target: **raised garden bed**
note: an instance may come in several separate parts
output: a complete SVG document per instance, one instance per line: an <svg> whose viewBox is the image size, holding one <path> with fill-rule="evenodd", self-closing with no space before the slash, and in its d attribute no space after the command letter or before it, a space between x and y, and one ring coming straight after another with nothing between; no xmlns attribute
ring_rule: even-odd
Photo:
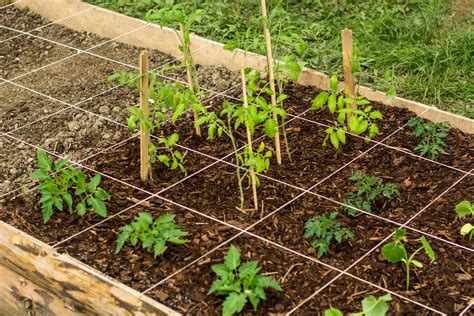
<svg viewBox="0 0 474 316"><path fill-rule="evenodd" d="M238 210L239 192L236 182L234 148L222 138L212 141L195 135L191 115L183 116L175 125L167 124L159 133L179 133L178 147L186 155L184 165L187 176L158 164L153 166L154 180L143 183L140 178L140 147L138 135L130 132L126 127L127 109L139 103L136 90L107 83L106 77L121 70L137 71L139 48L128 44L150 47L150 68L177 64L175 48L164 46L161 52L141 42L134 20L74 2L65 24L95 19L92 13L114 18L125 38L109 39L52 24L31 12L20 10L14 6L3 8L2 33L0 94L4 96L0 116L0 220L8 224L1 224L0 270L9 273L9 283L0 290L7 295L5 313L15 310L57 313L65 305L73 312L104 312L106 306L119 306L117 312L208 314L221 313L223 296L206 294L216 278L211 266L222 262L231 243L241 251L242 261L257 260L263 274L274 277L284 291L269 290L256 313L248 303L242 313L266 315L270 313L320 314L332 306L347 312L361 310L360 300L369 295L380 296L391 292L390 312L397 315L468 314L473 299L472 264L474 257L472 243L459 235L459 228L470 219L457 220L454 206L463 199L473 200L474 136L468 132L474 129L473 121L400 99L394 100L396 107L379 103L374 105L383 113L379 136L369 143L356 136L348 136L348 143L338 150L321 146L327 127L333 119L327 108L317 111L309 110L315 95L327 87L328 79L310 70L302 74L300 83L314 86L291 84L285 90L289 97L284 103L288 116L285 124L292 161L285 154L280 166L272 156L269 171L261 175L259 210ZM64 212L55 214L47 224L43 223L38 194L28 173L37 168L34 152L39 147L59 157L67 156L89 175L99 172L103 180L100 186L112 196L107 205L108 215L105 219L91 213L81 217ZM119 255L114 253L120 227L128 224L142 211L148 211L155 218L166 213L176 214L176 222L188 232L188 244L172 246L160 257L126 243ZM438 256L432 265L423 253L420 257L426 267L414 270L411 289L405 290L405 275L400 265L389 264L382 256L380 247L391 241L391 234L399 226L405 226L408 235L407 250L413 251L420 236L424 234ZM346 193L357 191L349 177L357 170L397 185L401 196L389 200L379 197L374 203L373 212L351 217L341 209ZM197 68L197 79L203 93L202 102L211 110L221 109L224 101L241 97L240 73L208 64ZM338 220L355 234L354 240L332 245L327 255L318 258L308 239L303 237L306 221L317 215L326 214L339 210ZM446 141L447 151L434 160L421 157L413 150L418 142L407 122L421 112L423 117L452 122ZM92 290L80 284L69 284L67 291L61 292L61 277L52 290L46 284L57 276L46 274L48 264L67 278L70 270L79 269L78 283L93 274L96 284L104 283L104 305L95 311L93 306L103 304L71 293ZM53 257L36 280L33 273L20 270L39 257ZM229 68L235 70L240 60L248 60L251 65L262 65L262 60L251 54L229 62ZM164 74L168 81L186 81L186 72L169 69ZM30 289L12 290L18 275L27 280ZM46 298L27 295L50 290L55 299L52 304ZM380 102L385 100L378 92L361 89L368 97ZM252 191L245 189L244 209L252 207ZM119 288L121 302L108 299ZM8 226L13 226L42 242L38 242ZM16 265L11 252L17 249L18 260ZM39 5L26 1L34 10ZM35 251L23 246L30 242ZM220 51L214 49L212 56L217 57ZM205 59L197 52L196 61ZM255 138L264 135L260 128ZM245 143L244 134L238 141ZM273 149L271 141L266 148Z"/></svg>

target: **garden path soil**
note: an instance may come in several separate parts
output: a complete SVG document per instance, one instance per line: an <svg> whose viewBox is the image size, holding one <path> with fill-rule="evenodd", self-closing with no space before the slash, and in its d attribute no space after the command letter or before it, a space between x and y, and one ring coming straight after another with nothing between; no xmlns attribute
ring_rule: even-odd
<svg viewBox="0 0 474 316"><path fill-rule="evenodd" d="M237 230L191 212L189 208L238 227L245 228L287 203L303 191L262 177L259 193L263 206L258 212L241 212L236 209L239 203L234 168L221 162L201 172L193 174L216 160L188 150L185 165L191 178L181 181L185 176L158 165L154 167L155 180L144 184L139 179L138 141L136 137L121 145L86 160L84 164L124 182L118 182L105 177L101 186L114 196L107 204L109 214L117 214L139 201L172 185L159 195L185 207L156 198L132 208L60 246L59 250L69 254L141 292L236 234ZM289 123L287 129L292 161L285 156L283 165L279 167L273 157L267 176L306 189L322 182L312 191L343 203L345 193L355 189L347 178L353 171L360 170L398 185L402 197L391 200L380 199L375 202L374 213L402 223L415 214L462 176L460 172L386 148L377 147L328 180L324 179L373 145L355 137L349 137L349 143L338 151L321 147L325 127L298 119ZM378 249L349 272L450 314L458 312L466 306L474 291L472 283L473 253L430 240L438 254L438 261L416 272L412 282L415 290L407 292L403 290L404 276L400 266L392 266L382 260ZM346 268L388 235L395 226L366 215L353 218L344 214L336 204L307 193L252 229L258 235L307 255L314 256L302 234L305 221L315 215L339 209L341 224L355 233L357 239L332 246L329 255L320 260L340 268ZM111 73L125 68L84 54L21 79L21 83L64 101L73 102L84 101L78 106L118 122L124 122L127 108L137 103L137 95L126 87L113 90L91 100L89 96L110 88L104 78ZM334 271L248 236L240 236L232 242L240 248L244 259L258 259L264 272L274 276L284 287L284 293L268 291L268 300L263 302L260 314L281 313L289 310L336 275ZM12 132L15 137L75 158L83 158L132 135L123 126L69 109L43 122ZM184 313L218 314L223 299L215 295L207 297L206 293L215 276L210 269L211 265L220 262L228 249L226 245L150 292L150 296ZM171 246L162 257L155 260L150 253L126 245L119 255L114 255L115 240L121 226L129 223L137 213L144 210L150 211L154 216L170 212L177 214L177 222L187 228L190 242L182 246ZM56 214L48 225L42 224L37 194L31 192L14 198L8 196L0 208L0 219L48 243L53 244L101 221L100 217L90 214L83 218L62 213ZM7 132L64 107L35 96L30 104L28 92L18 91L10 84L2 84L0 90L9 102L1 102L0 131ZM444 225L441 236L472 247L457 235L462 222L454 221L452 207L458 200L472 194L472 176L468 176L453 190L462 194L449 192L412 222L417 228L435 233L437 225ZM360 300L366 295L383 293L344 276L299 310L298 315L318 314L331 305L347 311L360 310ZM18 142L0 135L0 194L28 180L26 174L35 167L34 151ZM447 152L439 161L468 171L474 167L474 137L451 128ZM224 157L233 151L225 140L210 141L193 136L192 122L188 117L177 122L176 130L180 135L180 145L199 151L216 158ZM309 108L316 89L289 85L286 106L289 113L297 115ZM379 141L403 125L414 114L406 110L379 106L384 115ZM205 75L208 69L199 67L205 87L222 91L239 82L236 75L221 68L212 68L213 75ZM417 142L410 129L405 128L387 140L390 145L411 150ZM403 300L396 299L391 304L395 314L412 315L430 314ZM21 71L7 63L3 75L8 78L37 68L28 52ZM113 54L131 64L138 49L121 44L114 44ZM12 27L34 28L45 21L18 18L8 20ZM327 110L318 112L308 112L302 117L326 124L333 122ZM44 33L68 39L76 34L71 31L49 30ZM27 37L19 37L27 50L42 49L42 45L27 42ZM82 34L78 38L87 45L95 44L94 35ZM222 98L217 98L209 103L214 109L221 108ZM245 190L245 205L248 209L251 199L250 190ZM9 56L17 46L11 44L1 55ZM417 234L409 232L410 245L416 245ZM169 55L155 58L157 64L169 60ZM57 52L47 63L61 59L62 53ZM75 75L77 80L68 88L68 80ZM17 117L21 108L27 109L22 118ZM170 133L174 128L167 125L162 132ZM433 221L432 212L441 214ZM267 148L272 149L272 141L267 141ZM29 12L12 12L20 16ZM254 314L247 306L245 313ZM231 155L226 162L235 161Z"/></svg>

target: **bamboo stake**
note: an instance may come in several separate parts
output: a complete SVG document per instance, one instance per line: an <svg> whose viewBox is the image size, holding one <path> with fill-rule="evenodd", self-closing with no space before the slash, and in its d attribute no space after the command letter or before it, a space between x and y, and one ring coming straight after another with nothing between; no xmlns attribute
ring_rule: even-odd
<svg viewBox="0 0 474 316"><path fill-rule="evenodd" d="M352 31L349 29L344 29L341 31L342 41L343 67L344 69L345 93L347 98L355 99L355 91L354 76L352 72L353 43L352 35ZM347 104L347 107L351 109L357 109L355 102ZM349 112L347 115L347 120L355 114Z"/></svg>
<svg viewBox="0 0 474 316"><path fill-rule="evenodd" d="M267 19L266 0L261 0L261 5L262 15L265 19L264 24L264 32L266 43L267 60L268 70L269 74L270 88L272 92L271 98L272 106L275 107L277 106L276 97L275 80L274 78L273 65L272 48L270 32L268 28ZM273 118L277 123L277 130L275 134L275 148L277 161L278 165L282 163L281 152L280 139L280 135L278 125L278 118L276 114L277 113L273 113Z"/></svg>
<svg viewBox="0 0 474 316"><path fill-rule="evenodd" d="M146 50L141 52L139 60L140 68L140 79L139 83L140 93L140 108L142 112L143 118L145 121L149 119L149 77L148 73L149 69L148 53ZM141 126L140 131L140 172L142 181L146 181L149 177L150 171L149 146L150 136L148 127Z"/></svg>
<svg viewBox="0 0 474 316"><path fill-rule="evenodd" d="M257 210L258 208L257 186L257 185L253 166L250 167L250 172L252 184L253 197L254 203L254 209ZM241 68L242 90L243 91L244 107L248 107L247 90L246 83L245 72L244 68ZM250 152L253 153L252 142L251 134L247 124L246 125L247 140Z"/></svg>
<svg viewBox="0 0 474 316"><path fill-rule="evenodd" d="M184 29L184 25L180 23L180 32L182 39L182 44L184 56L184 59L186 67L186 71L188 87L192 92L194 95L194 86L191 69L191 65L189 63L189 53L190 55L189 47L184 43L186 42ZM198 114L196 110L192 109L195 123L199 119ZM197 136L201 136L201 131L199 126L196 126L195 128Z"/></svg>

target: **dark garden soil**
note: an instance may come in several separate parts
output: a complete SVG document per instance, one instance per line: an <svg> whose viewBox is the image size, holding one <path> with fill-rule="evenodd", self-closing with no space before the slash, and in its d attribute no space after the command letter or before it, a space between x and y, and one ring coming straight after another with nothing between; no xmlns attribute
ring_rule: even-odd
<svg viewBox="0 0 474 316"><path fill-rule="evenodd" d="M468 221L455 220L454 204L474 196L473 176L469 175L426 209L424 207L462 177L464 173L378 145L354 162L349 162L376 144L349 135L348 144L338 150L322 146L326 126L334 120L327 110L306 112L299 118L293 119L308 109L317 92L314 88L288 85L286 107L289 114L286 127L291 161L283 151L283 163L280 167L272 156L270 169L262 178L258 191L260 202L258 211L251 211L251 191L245 182L244 210L239 209L239 190L237 185L232 146L224 139L208 141L206 131L201 138L195 136L190 116L186 115L174 125L167 124L155 138L177 132L180 136L178 147L185 156L186 175L158 164L153 166L153 178L144 184L140 179L139 140L122 125L127 115L126 108L138 104L137 94L126 87L103 92L111 88L105 77L126 67L92 56L82 54L19 79L21 84L91 112L69 109L39 122L34 121L64 108L64 104L45 99L9 84L0 85L2 99L0 118L1 131L37 146L79 159L85 159L82 164L104 174L101 186L113 196L107 205L110 219L106 221L90 212L83 218L63 212L55 214L47 225L43 225L37 192L33 191L5 197L0 209L0 219L49 244L61 243L57 249L142 292L161 281L148 295L178 311L190 315L218 315L221 311L222 297L205 295L215 278L210 266L222 261L230 243L215 249L230 238L242 253L242 260L258 260L264 274L273 276L284 287L284 292L269 291L258 313L246 306L244 314L259 315L287 312L339 274L334 270L246 234L236 237L240 231L223 223L244 229L268 216L249 231L282 246L316 259L309 240L303 238L304 225L312 216L338 211L338 220L355 234L355 239L332 245L328 253L319 261L340 269L347 269L388 236L398 225L369 215L349 216L341 209L346 193L357 190L348 178L357 170L398 185L401 197L377 199L371 208L374 214L398 223L404 223L416 215L409 225L472 249L472 243L459 237L459 228ZM428 238L437 254L437 261L431 265L421 254L425 267L414 271L410 292L404 289L404 272L400 265L392 265L383 259L378 248L348 271L352 274L451 315L466 307L474 292L472 277L473 252ZM127 224L141 211L149 211L155 217L167 213L176 214L176 222L189 233L187 244L170 246L162 257L154 259L152 254L126 244L117 256L114 252L119 228ZM353 278L343 276L324 289L297 311L296 315L318 315L331 306L350 312L361 310L360 302L367 295L384 295L381 291ZM11 78L63 58L70 52L51 47L46 58L33 58L32 52L46 50L34 39L22 35L1 48L3 66L1 76ZM35 166L34 150L0 135L1 194L28 181L27 175ZM467 171L474 167L474 136L450 128L446 153L440 156L439 162ZM198 68L203 87L223 92L238 83L238 76L221 68ZM38 34L84 49L103 41L89 34L82 34L73 40L76 33L57 26L48 26ZM401 127L415 114L403 109L377 105L384 115L377 140L384 139ZM109 42L107 48L96 52L132 65L139 48ZM29 30L46 23L40 19L30 19L29 13L8 9L8 26ZM391 146L411 151L418 143L410 129L406 127L384 141ZM395 297L390 305L392 315L431 315L429 311ZM409 251L418 246L419 235L408 229ZM21 67L12 65L13 51L24 46L24 56L17 60ZM224 99L216 97L206 104L211 110L221 108ZM155 52L154 63L158 65L169 60L169 56ZM263 138L269 151L273 149L273 141ZM68 241L60 242L86 229L88 230ZM152 194L158 194L139 205L135 205ZM305 189L312 191L294 200ZM10 103L2 100L9 100L15 94L20 95ZM258 130L254 139L258 139L262 132ZM108 148L122 140L122 145ZM11 18L24 14L27 18ZM241 145L245 135L239 135ZM210 255L199 258L213 249Z"/></svg>

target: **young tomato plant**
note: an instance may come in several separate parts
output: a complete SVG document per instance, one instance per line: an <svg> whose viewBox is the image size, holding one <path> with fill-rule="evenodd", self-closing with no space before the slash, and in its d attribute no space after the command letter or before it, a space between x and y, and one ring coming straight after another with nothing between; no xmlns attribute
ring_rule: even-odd
<svg viewBox="0 0 474 316"><path fill-rule="evenodd" d="M127 120L128 127L133 132L137 131L138 126L148 129L151 133L157 132L166 121L171 121L173 125L188 109L198 107L200 103L197 95L179 83L173 84L160 81L156 72L150 72L151 81L149 89L151 102L150 107L150 117L145 119L140 108L133 107L128 109L130 115ZM185 174L187 173L184 167L183 162L185 156L174 146L179 139L179 135L175 133L169 136L159 137L157 143L153 142L153 137L149 143L149 148L150 164L153 165L158 161L172 170L178 169ZM118 81L121 85L128 83L131 88L138 88L138 81L139 77L131 73L125 72L122 72L109 76L108 81ZM162 151L166 152L163 155Z"/></svg>
<svg viewBox="0 0 474 316"><path fill-rule="evenodd" d="M351 192L346 194L345 204L370 212L372 211L372 203L381 195L390 199L395 195L399 197L401 196L397 187L394 183L384 183L381 178L366 175L364 172L357 171L349 178L354 184L357 189L356 193ZM352 216L358 216L358 211L350 207L344 207L347 213Z"/></svg>
<svg viewBox="0 0 474 316"><path fill-rule="evenodd" d="M154 257L160 256L167 250L167 243L170 243L180 245L188 242L183 237L189 234L181 229L184 228L173 223L175 216L174 214L164 214L154 221L151 215L147 212L141 212L130 225L127 225L120 228L121 232L118 236L115 253L118 254L127 240L130 240L131 246L136 246L139 240L142 244L142 248L153 252Z"/></svg>
<svg viewBox="0 0 474 316"><path fill-rule="evenodd" d="M187 171L182 163L183 163L184 159L184 155L179 150L175 148L175 144L179 141L179 135L176 133L174 133L168 137L160 137L158 140L158 144L163 146L158 147L151 141L149 147L150 157L150 161L152 165L158 160L163 164L168 167L172 170L179 168L182 173L187 174ZM160 149L165 150L166 154L159 154Z"/></svg>
<svg viewBox="0 0 474 316"><path fill-rule="evenodd" d="M209 295L216 292L220 295L225 295L226 297L222 306L223 308L222 315L229 316L241 312L246 303L250 302L255 312L261 300L265 300L266 296L265 289L270 288L279 291L283 290L273 277L267 276L262 276L258 274L260 270L257 261L249 261L241 264L240 253L234 245L232 245L224 258L224 263L213 265L211 268L219 278L212 285L207 294Z"/></svg>
<svg viewBox="0 0 474 316"><path fill-rule="evenodd" d="M455 206L455 210L457 214L459 219L461 219L467 216L474 216L474 203L473 205L470 201L464 200L460 202ZM474 225L470 224L471 223L468 223L464 224L460 231L460 233L463 237L468 236L469 241L471 241L474 236Z"/></svg>
<svg viewBox="0 0 474 316"><path fill-rule="evenodd" d="M385 316L389 309L389 304L386 303L389 302L393 299L389 293L385 295L377 298L371 295L366 297L362 300L362 312L350 313L349 316ZM335 308L331 308L324 311L324 316L345 316L339 309Z"/></svg>
<svg viewBox="0 0 474 316"><path fill-rule="evenodd" d="M419 143L414 149L416 151L422 156L428 156L430 159L435 160L439 154L445 153L446 145L444 140L448 134L449 123L445 122L440 123L428 122L421 118L416 117L410 119L407 124L410 127L414 128L414 135L422 140Z"/></svg>
<svg viewBox="0 0 474 316"><path fill-rule="evenodd" d="M30 178L42 181L36 188L40 191L41 197L40 202L44 224L48 222L53 214L54 210L63 211L65 205L70 213L76 212L81 217L86 214L88 207L91 207L96 214L102 217L107 217L107 211L104 201L112 198L106 191L98 187L101 181L100 173L95 175L87 182L88 176L73 166L65 167L68 162L68 159L63 159L53 165L53 162L43 150L36 150L37 162L39 169L30 173ZM77 202L75 206L73 202Z"/></svg>
<svg viewBox="0 0 474 316"><path fill-rule="evenodd" d="M317 250L317 257L319 258L326 254L329 251L330 245L333 239L340 243L342 242L345 237L353 240L354 236L352 232L345 228L341 228L341 224L336 220L337 212L333 210L328 217L327 215L316 216L306 222L305 229L304 238L312 238L311 247Z"/></svg>
<svg viewBox="0 0 474 316"><path fill-rule="evenodd" d="M423 268L423 264L419 261L415 259L417 254L423 249L430 260L430 264L434 262L436 258L436 256L433 250L428 242L424 236L423 236L418 240L423 244L410 255L408 254L403 242L406 232L404 229L397 229L393 237L393 242L386 244L382 247L382 253L385 258L391 263L395 264L401 262L406 272L406 290L409 291L410 281L410 270L412 265L419 268Z"/></svg>
<svg viewBox="0 0 474 316"><path fill-rule="evenodd" d="M333 75L330 80L330 84L331 94L325 91L318 94L313 101L311 108L313 110L321 110L326 104L331 114L337 115L337 119L333 124L333 126L326 129L326 136L322 144L326 147L328 139L334 148L338 149L341 144L346 144L346 132L349 131L357 135L365 135L365 139L374 139L379 133L379 128L375 121L383 119L382 113L374 108L367 99L361 96L356 97L355 99L347 98L342 94L338 94L337 88L338 82L337 76ZM358 105L359 109L352 109L346 106L354 103ZM353 113L349 117L347 113Z"/></svg>
<svg viewBox="0 0 474 316"><path fill-rule="evenodd" d="M247 96L249 107L246 109L241 110L237 109L233 116L236 117L236 127L247 120L250 124L254 126L261 123L265 133L269 138L273 138L277 132L278 126L278 122L272 118L274 114L283 120L286 119L286 112L282 106L283 102L288 96L284 94L280 94L277 98L277 106L273 106L267 102L264 97L265 95L270 96L273 94L272 90L268 87L269 85L268 81L261 79L261 73L255 70L247 68L245 71L246 77L248 81L247 86ZM244 111L248 113L240 113Z"/></svg>
<svg viewBox="0 0 474 316"><path fill-rule="evenodd" d="M269 151L265 150L265 145L262 141L256 150L250 150L247 143L244 147L242 151L239 150L238 141L235 136L235 132L241 124L249 127L250 134L253 135L257 124L262 122L258 116L260 113L255 105L251 105L244 107L243 105L225 101L223 109L219 115L226 118L226 123L213 112L209 112L205 107L201 105L196 108L200 116L199 120L195 123L198 125L206 125L209 139L213 140L215 136L220 137L225 135L230 139L234 152L235 162L237 166L236 171L237 181L240 194L240 209L243 209L244 203L244 198L243 181L246 177L250 182L250 170L246 168L253 167L257 184L260 184L258 175L268 170L270 165L270 158L273 154ZM244 173L241 172L245 166Z"/></svg>

